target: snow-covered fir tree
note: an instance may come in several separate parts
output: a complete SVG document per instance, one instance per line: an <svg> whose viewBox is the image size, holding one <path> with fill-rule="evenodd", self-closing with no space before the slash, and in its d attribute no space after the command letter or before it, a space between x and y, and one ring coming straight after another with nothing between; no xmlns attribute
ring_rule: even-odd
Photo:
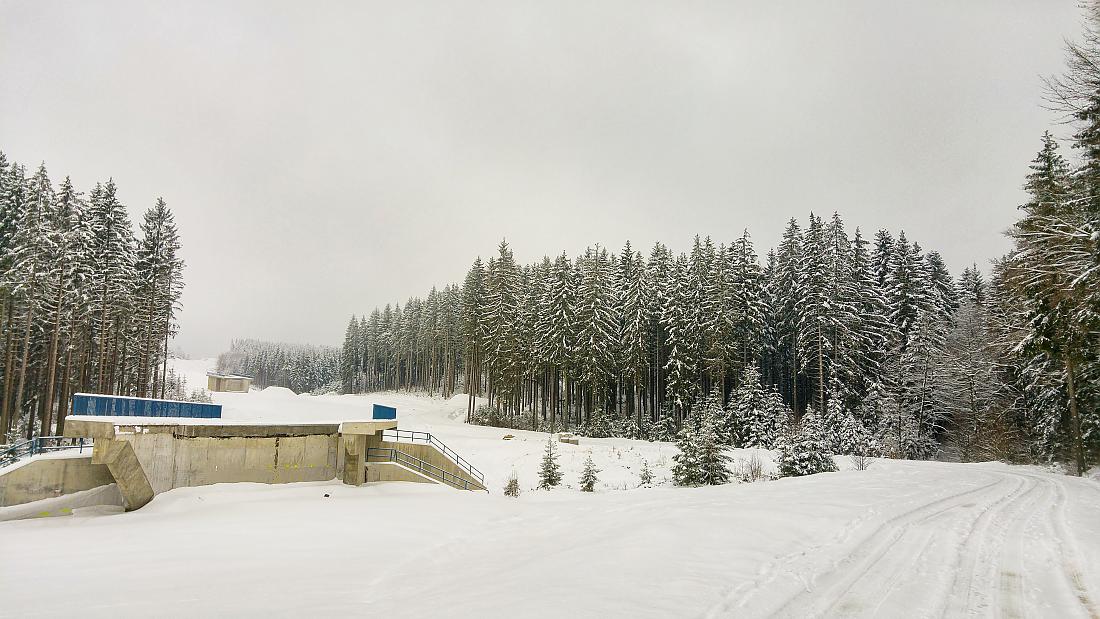
<svg viewBox="0 0 1100 619"><path fill-rule="evenodd" d="M818 473L836 471L836 464L826 448L820 416L811 409L802 418L796 431L784 438L779 447L778 466L780 475L784 477L809 475Z"/></svg>
<svg viewBox="0 0 1100 619"><path fill-rule="evenodd" d="M546 448L540 465L538 489L550 489L560 484L562 480L562 474L560 466L557 460L558 456L554 444L552 434L548 439Z"/></svg>
<svg viewBox="0 0 1100 619"><path fill-rule="evenodd" d="M720 416L722 412L719 406L709 405L702 408L696 422L689 423L682 429L677 441L678 454L674 456L673 477L676 484L682 486L716 485L728 483L731 475L729 468L730 457L724 453L725 445L721 439Z"/></svg>
<svg viewBox="0 0 1100 619"><path fill-rule="evenodd" d="M592 459L591 453L589 452L584 463L584 467L579 480L579 486L582 492L593 492L598 479L598 474L601 469L597 469Z"/></svg>

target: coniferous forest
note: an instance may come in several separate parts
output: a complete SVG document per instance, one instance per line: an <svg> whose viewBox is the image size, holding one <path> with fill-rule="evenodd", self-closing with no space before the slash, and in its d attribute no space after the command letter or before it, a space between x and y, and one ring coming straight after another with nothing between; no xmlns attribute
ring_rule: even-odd
<svg viewBox="0 0 1100 619"><path fill-rule="evenodd" d="M476 258L463 282L353 318L348 325L339 368L342 391L352 393L391 389L420 390L445 397L467 392L469 421L514 427L568 429L597 436L616 435L671 440L685 428L716 433L728 445L777 447L807 437L832 452L923 459L1065 461L1077 472L1100 460L1100 35L1100 11L1093 10L1083 43L1070 45L1067 74L1047 81L1046 102L1065 115L1073 157L1065 155L1051 132L1037 137L1038 152L1022 180L1027 197L1009 234L1013 247L1007 254L952 276L940 254L899 231L850 229L838 214L810 214L805 221L790 220L778 246L760 255L747 232L717 241L697 237L689 252L676 253L660 242L644 252L628 243L618 251L593 246L578 256L559 255L520 265L506 241L486 260ZM475 406L475 397L488 398L488 406Z"/></svg>
<svg viewBox="0 0 1100 619"><path fill-rule="evenodd" d="M167 364L168 342L177 330L176 317L183 285L179 235L173 216L162 198L149 208L135 231L113 179L95 185L89 193L81 193L66 176L59 184L51 181L44 163L32 171L0 154L0 356L2 399L0 406L0 442L63 432L71 395L79 391L163 398L174 389Z"/></svg>
<svg viewBox="0 0 1100 619"><path fill-rule="evenodd" d="M271 342L253 339L239 339L232 341L230 350L218 356L217 369L222 372L241 374L253 377L253 385L261 388L272 386L288 388L298 393L336 390L340 350L334 347Z"/></svg>

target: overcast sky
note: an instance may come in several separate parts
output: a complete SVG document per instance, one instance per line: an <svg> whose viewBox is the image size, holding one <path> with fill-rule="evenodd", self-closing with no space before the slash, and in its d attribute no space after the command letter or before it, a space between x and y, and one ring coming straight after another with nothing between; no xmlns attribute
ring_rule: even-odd
<svg viewBox="0 0 1100 619"><path fill-rule="evenodd" d="M904 229L927 249L940 249L954 272L1003 253L1027 165L1056 117L1041 107L1041 77L1062 70L1064 43L1080 31L1076 0L808 1L426 2L123 2L0 0L0 150L31 167L44 159L55 181L67 174L84 190L112 175L135 220L162 195L177 216L188 266L179 347L192 356L217 354L234 336L338 344L349 316L461 279L475 255L489 256L506 237L522 262L599 243L618 249L626 239L646 251L657 239L683 251L696 233L727 242L748 227L762 255L775 244L787 218L839 210L851 229Z"/></svg>

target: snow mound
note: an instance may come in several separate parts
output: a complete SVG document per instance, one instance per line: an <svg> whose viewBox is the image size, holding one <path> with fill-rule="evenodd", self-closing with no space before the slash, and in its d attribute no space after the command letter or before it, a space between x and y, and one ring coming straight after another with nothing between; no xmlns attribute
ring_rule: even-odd
<svg viewBox="0 0 1100 619"><path fill-rule="evenodd" d="M299 396L295 392L288 388L282 387L270 386L259 391L256 395L259 397L278 399L296 398Z"/></svg>

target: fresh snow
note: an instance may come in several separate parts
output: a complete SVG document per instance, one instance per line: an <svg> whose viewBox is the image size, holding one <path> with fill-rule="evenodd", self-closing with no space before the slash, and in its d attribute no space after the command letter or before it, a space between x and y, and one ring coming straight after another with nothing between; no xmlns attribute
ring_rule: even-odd
<svg viewBox="0 0 1100 619"><path fill-rule="evenodd" d="M279 485L229 484L172 490L138 511L78 510L75 516L0 523L0 596L2 612L20 616L322 616L343 613L401 616L513 617L1011 616L1100 617L1100 484L1027 467L876 460L868 471L853 471L846 458L837 458L841 473L702 488L671 487L672 444L616 439L580 439L580 445L558 444L565 485L552 491L533 491L547 434L464 425L465 395L447 401L411 394L303 396L272 389L246 394L213 394L231 421L303 422L363 418L374 402L396 406L401 428L430 431L484 472L492 493L461 492L443 486L394 483L351 488L336 482ZM587 454L601 471L595 494L576 490ZM757 455L771 472L773 453L763 450L729 450L735 462ZM655 472L657 488L635 488L643 458ZM524 490L518 500L504 497L501 490L514 469Z"/></svg>

